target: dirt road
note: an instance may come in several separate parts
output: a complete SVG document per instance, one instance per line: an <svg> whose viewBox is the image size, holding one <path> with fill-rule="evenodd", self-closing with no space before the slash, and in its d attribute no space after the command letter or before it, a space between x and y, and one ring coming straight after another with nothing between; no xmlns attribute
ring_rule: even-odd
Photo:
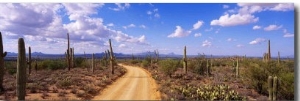
<svg viewBox="0 0 300 101"><path fill-rule="evenodd" d="M95 96L93 100L160 100L160 94L157 90L157 84L156 84L154 79L150 77L150 73L149 73L145 70L139 67L136 67L119 64L119 65L123 66L127 69L127 73L107 88L97 96Z"/></svg>

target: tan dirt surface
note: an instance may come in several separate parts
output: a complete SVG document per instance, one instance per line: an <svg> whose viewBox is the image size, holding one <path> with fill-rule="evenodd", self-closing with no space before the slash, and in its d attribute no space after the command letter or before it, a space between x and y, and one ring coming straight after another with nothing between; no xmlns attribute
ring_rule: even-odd
<svg viewBox="0 0 300 101"><path fill-rule="evenodd" d="M121 64L118 65L122 66L127 69L127 73L123 76L117 80L113 84L109 86L102 92L97 96L95 96L93 100L160 100L160 94L158 90L157 89L157 85L155 81L151 76L146 70L140 67L129 66Z"/></svg>

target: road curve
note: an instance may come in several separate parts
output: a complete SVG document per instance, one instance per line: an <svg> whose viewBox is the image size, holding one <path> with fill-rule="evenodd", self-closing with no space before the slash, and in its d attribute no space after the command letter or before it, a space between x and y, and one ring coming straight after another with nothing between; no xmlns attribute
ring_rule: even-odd
<svg viewBox="0 0 300 101"><path fill-rule="evenodd" d="M160 94L157 89L157 84L156 84L154 79L151 77L150 73L142 68L138 67L124 65L122 64L118 64L120 65L127 69L127 73L111 85L109 86L100 93L100 95L94 97L92 100L160 100Z"/></svg>

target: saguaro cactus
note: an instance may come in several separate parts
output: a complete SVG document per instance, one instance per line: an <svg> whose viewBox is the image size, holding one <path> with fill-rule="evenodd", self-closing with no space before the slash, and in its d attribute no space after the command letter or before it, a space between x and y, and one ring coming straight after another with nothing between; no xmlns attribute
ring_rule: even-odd
<svg viewBox="0 0 300 101"><path fill-rule="evenodd" d="M19 38L18 43L18 50L17 67L17 81L16 85L17 89L16 93L18 100L25 100L26 90L26 53L24 40L23 38Z"/></svg>
<svg viewBox="0 0 300 101"><path fill-rule="evenodd" d="M273 80L272 76L269 76L268 79L268 91L269 95L268 100L272 101L273 97L273 92L272 94L273 90Z"/></svg>
<svg viewBox="0 0 300 101"><path fill-rule="evenodd" d="M95 62L94 58L95 60L94 56L94 52L92 55L92 71L94 74L94 65L95 67L94 60Z"/></svg>
<svg viewBox="0 0 300 101"><path fill-rule="evenodd" d="M69 72L70 71L71 65L71 58L72 60L71 56L72 50L70 47L69 34L68 32L67 34L67 38L68 42L67 40L68 44L67 50L66 54L66 58L68 67Z"/></svg>
<svg viewBox="0 0 300 101"><path fill-rule="evenodd" d="M275 101L277 98L277 94L278 84L278 80L277 76L271 77L273 76L269 76L268 79L268 91L269 95L268 100L273 101Z"/></svg>
<svg viewBox="0 0 300 101"><path fill-rule="evenodd" d="M207 76L211 75L210 74L210 68L209 64L208 59L206 59L206 63L207 71Z"/></svg>
<svg viewBox="0 0 300 101"><path fill-rule="evenodd" d="M183 66L185 74L187 74L187 63L186 50L186 45L184 48L183 62Z"/></svg>
<svg viewBox="0 0 300 101"><path fill-rule="evenodd" d="M0 31L0 92L4 91L3 82L4 72L5 74L4 69L4 58L7 54L7 52L3 52L3 44L2 35Z"/></svg>
<svg viewBox="0 0 300 101"><path fill-rule="evenodd" d="M278 50L278 61L277 59L279 65L280 61L280 52Z"/></svg>
<svg viewBox="0 0 300 101"><path fill-rule="evenodd" d="M237 56L237 60L235 61L237 61L236 70L236 77L240 76L239 75L239 58Z"/></svg>
<svg viewBox="0 0 300 101"><path fill-rule="evenodd" d="M277 76L276 75L273 79L273 99L271 99L275 101L277 97L277 94L278 82Z"/></svg>
<svg viewBox="0 0 300 101"><path fill-rule="evenodd" d="M28 65L28 71L30 75L31 73L31 61L32 63L31 58L31 47L29 47L29 52L28 53L29 55L27 63Z"/></svg>
<svg viewBox="0 0 300 101"><path fill-rule="evenodd" d="M75 62L74 58L75 60L74 53L74 47L70 49L72 49L71 58L72 61L71 65L72 63L72 68L76 67L75 66L75 64L74 60Z"/></svg>
<svg viewBox="0 0 300 101"><path fill-rule="evenodd" d="M267 59L268 57L267 61L270 61L271 57L271 53L270 50L271 52L270 45L270 40L268 40L268 54Z"/></svg>
<svg viewBox="0 0 300 101"><path fill-rule="evenodd" d="M109 39L110 51L110 61L111 73L114 74L114 57L112 48L111 39Z"/></svg>

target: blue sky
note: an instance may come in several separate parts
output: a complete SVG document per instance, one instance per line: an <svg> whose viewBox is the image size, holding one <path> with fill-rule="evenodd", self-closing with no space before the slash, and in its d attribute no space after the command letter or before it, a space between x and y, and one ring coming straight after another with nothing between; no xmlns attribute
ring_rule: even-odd
<svg viewBox="0 0 300 101"><path fill-rule="evenodd" d="M26 43L26 47L31 46L33 51L55 54L65 53L67 46L66 33L70 33L71 43L71 47L75 47L75 53L98 53L102 52L108 48L108 39L112 39L114 52L127 54L158 50L163 54L173 53L178 54L183 54L183 46L187 46L187 55L194 55L201 53L217 55L235 55L262 56L267 49L267 40L271 39L271 46L272 56L276 56L279 50L282 56L294 55L294 4L277 4L245 3L241 4L231 3L134 3L119 4L111 3L100 4L98 3L90 4L86 3L72 4L64 3L60 4L48 4L44 3L38 4L33 4L29 3L23 4L6 4L4 3L0 5L0 30L2 33L4 44L4 51L17 52L17 38L23 37Z"/></svg>

